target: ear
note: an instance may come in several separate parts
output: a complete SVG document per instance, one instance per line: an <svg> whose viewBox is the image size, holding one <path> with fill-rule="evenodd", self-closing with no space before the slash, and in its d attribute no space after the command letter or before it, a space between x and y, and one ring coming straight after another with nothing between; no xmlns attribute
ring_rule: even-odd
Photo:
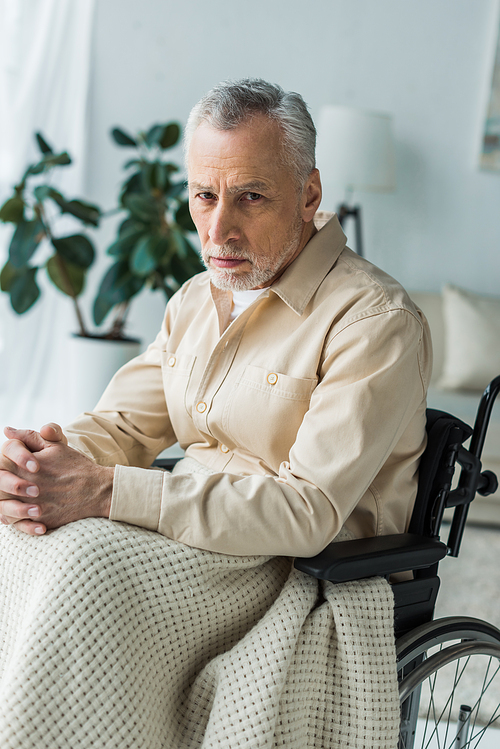
<svg viewBox="0 0 500 749"><path fill-rule="evenodd" d="M305 223L313 220L314 216L320 205L322 196L322 188L319 171L316 167L311 172L304 187L302 195L302 218Z"/></svg>

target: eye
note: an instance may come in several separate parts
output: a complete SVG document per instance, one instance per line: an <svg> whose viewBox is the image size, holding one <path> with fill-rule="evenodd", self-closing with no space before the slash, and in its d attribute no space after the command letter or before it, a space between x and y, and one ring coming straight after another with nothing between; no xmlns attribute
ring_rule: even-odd
<svg viewBox="0 0 500 749"><path fill-rule="evenodd" d="M198 193L196 197L197 197L205 201L211 200L215 199L215 195L213 193L207 192L200 192L202 193Z"/></svg>
<svg viewBox="0 0 500 749"><path fill-rule="evenodd" d="M244 194L244 198L250 202L255 202L264 197L260 194L255 192L248 192Z"/></svg>

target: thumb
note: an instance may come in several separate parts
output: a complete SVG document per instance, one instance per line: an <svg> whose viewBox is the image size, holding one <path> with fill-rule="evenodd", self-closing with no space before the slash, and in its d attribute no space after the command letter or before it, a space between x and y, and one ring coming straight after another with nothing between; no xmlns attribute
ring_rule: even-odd
<svg viewBox="0 0 500 749"><path fill-rule="evenodd" d="M41 436L46 440L52 442L61 442L67 446L67 439L63 432L62 428L58 424L54 423L50 423L41 427L40 432Z"/></svg>
<svg viewBox="0 0 500 749"><path fill-rule="evenodd" d="M43 450L46 445L46 440L41 435L41 434L33 430L25 429L18 429L10 427L4 427L4 435L9 439L17 440L24 443L27 449L33 452L37 452Z"/></svg>

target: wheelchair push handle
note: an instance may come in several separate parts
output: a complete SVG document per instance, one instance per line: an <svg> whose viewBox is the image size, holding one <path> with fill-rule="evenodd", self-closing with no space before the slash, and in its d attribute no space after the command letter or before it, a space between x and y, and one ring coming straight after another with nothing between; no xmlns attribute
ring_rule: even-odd
<svg viewBox="0 0 500 749"><path fill-rule="evenodd" d="M448 538L449 555L456 557L459 550L467 518L469 505L477 492L483 496L494 493L498 487L498 481L496 475L490 471L481 472L481 464L480 460L495 400L500 390L500 374L490 382L484 392L479 405L469 448L467 452L470 464L465 460L465 466L459 452L458 462L462 467L462 471L457 489L451 492L448 498L447 506L456 506Z"/></svg>
<svg viewBox="0 0 500 749"><path fill-rule="evenodd" d="M474 427L474 431L471 439L470 452L480 458L482 453L492 410L497 396L500 391L500 374L489 383L484 392L479 405Z"/></svg>

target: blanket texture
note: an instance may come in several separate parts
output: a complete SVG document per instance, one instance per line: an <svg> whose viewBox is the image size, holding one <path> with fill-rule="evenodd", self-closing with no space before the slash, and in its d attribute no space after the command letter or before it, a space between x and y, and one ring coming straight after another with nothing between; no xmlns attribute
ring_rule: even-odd
<svg viewBox="0 0 500 749"><path fill-rule="evenodd" d="M289 749L391 749L397 745L399 706L396 683L391 590L385 580L375 579L339 585L323 584L293 569L290 559L228 556L193 549L146 530L102 519L89 519L71 524L40 537L28 537L12 527L0 527L1 600L0 605L0 746L4 749L223 749L285 747Z"/></svg>

